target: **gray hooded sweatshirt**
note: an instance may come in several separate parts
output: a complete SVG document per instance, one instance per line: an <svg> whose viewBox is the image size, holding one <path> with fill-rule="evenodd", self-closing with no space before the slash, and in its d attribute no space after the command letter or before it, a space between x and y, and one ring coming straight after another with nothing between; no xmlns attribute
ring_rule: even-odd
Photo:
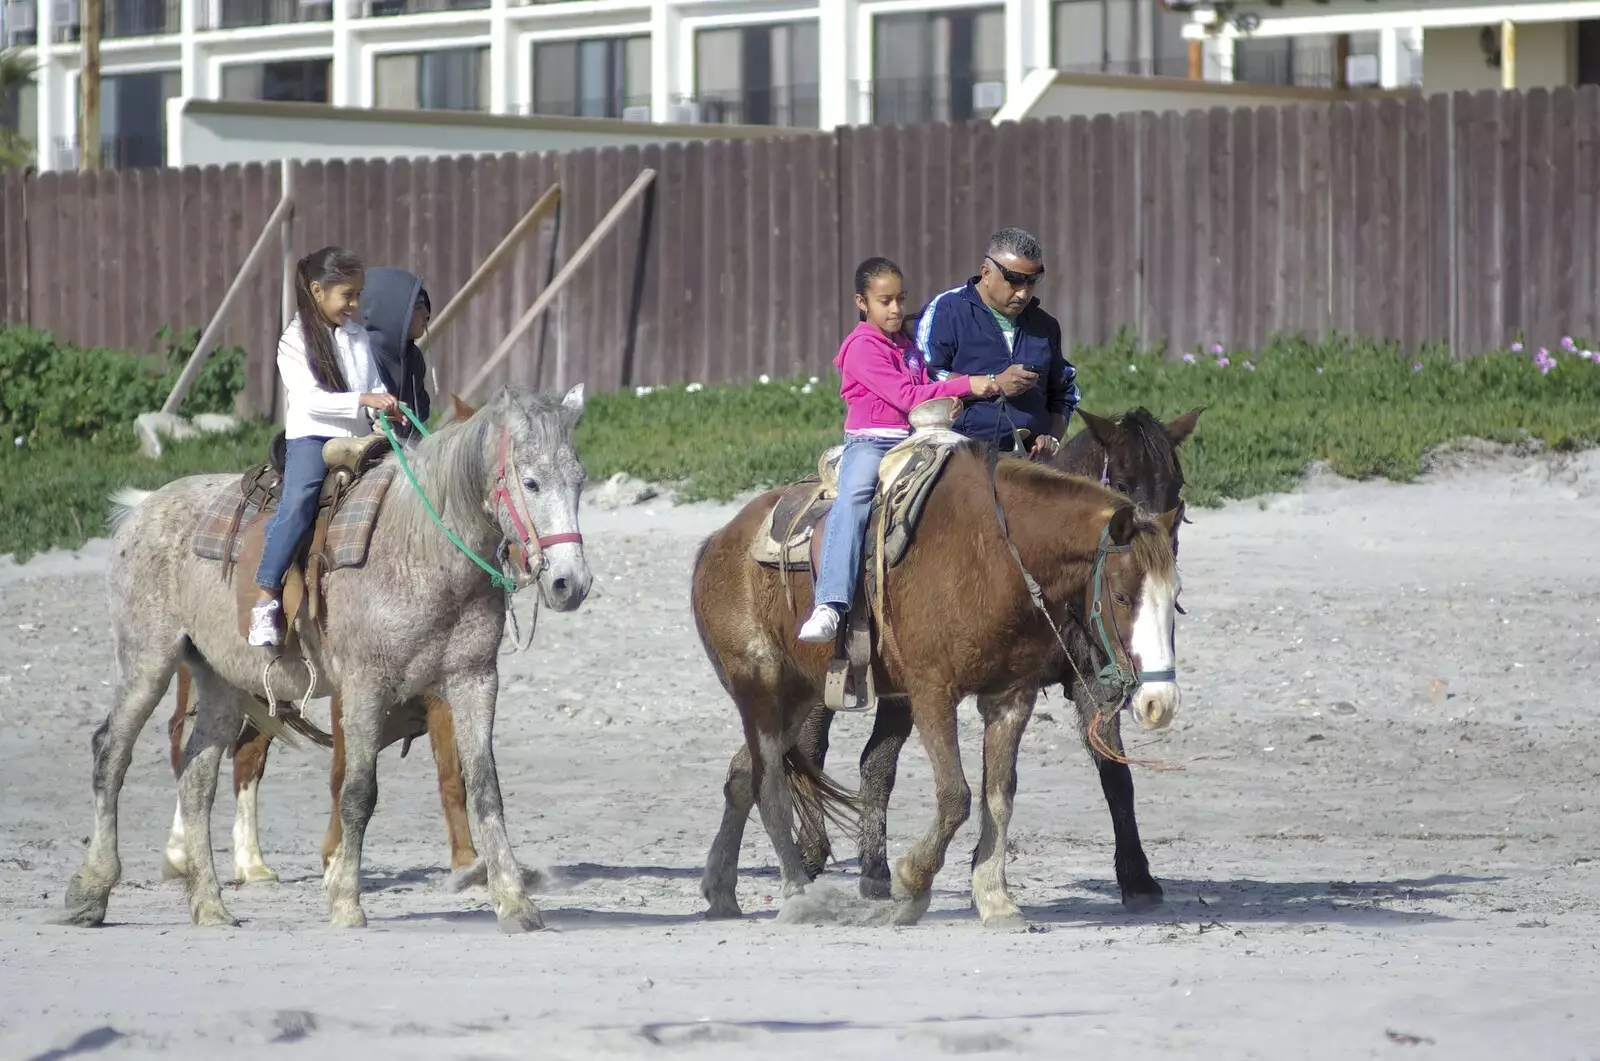
<svg viewBox="0 0 1600 1061"><path fill-rule="evenodd" d="M430 397L426 388L425 366L421 352L409 336L412 313L422 287L421 279L413 273L394 267L376 267L366 271L361 306L379 371L389 391L410 407L420 420L426 421L430 414Z"/></svg>

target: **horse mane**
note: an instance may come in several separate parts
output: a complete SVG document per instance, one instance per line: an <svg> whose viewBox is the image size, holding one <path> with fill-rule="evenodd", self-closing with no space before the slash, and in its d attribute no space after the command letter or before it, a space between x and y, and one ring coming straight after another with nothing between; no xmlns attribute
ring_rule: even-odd
<svg viewBox="0 0 1600 1061"><path fill-rule="evenodd" d="M1112 512L1127 506L1133 510L1134 528L1130 543L1134 557L1142 569L1153 574L1171 576L1176 569L1169 536L1150 514L1127 500L1123 495L1091 478L1065 471L1047 463L1015 459L1003 459L996 464L997 479L1054 490L1070 489L1090 501L1099 501Z"/></svg>
<svg viewBox="0 0 1600 1061"><path fill-rule="evenodd" d="M487 495L490 434L503 426L511 412L525 413L532 443L542 452L547 451L569 434L572 426L560 397L508 389L464 421L454 421L405 449L405 455L419 485L447 525L458 534L494 526L483 505ZM398 458L393 453L384 459L395 467L396 479L385 497L384 506L390 527L411 549L451 547L398 465Z"/></svg>
<svg viewBox="0 0 1600 1061"><path fill-rule="evenodd" d="M1168 438L1164 425L1147 409L1140 406L1113 417L1112 421L1131 437L1145 457L1155 465L1175 475L1179 473L1175 449Z"/></svg>

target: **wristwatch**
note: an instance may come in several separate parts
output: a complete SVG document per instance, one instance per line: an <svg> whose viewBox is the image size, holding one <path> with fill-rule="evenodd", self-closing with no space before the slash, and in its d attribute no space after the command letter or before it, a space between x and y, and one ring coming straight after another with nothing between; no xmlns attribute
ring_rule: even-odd
<svg viewBox="0 0 1600 1061"><path fill-rule="evenodd" d="M998 393L998 386L996 374L991 372L986 374L986 377L996 393Z"/></svg>

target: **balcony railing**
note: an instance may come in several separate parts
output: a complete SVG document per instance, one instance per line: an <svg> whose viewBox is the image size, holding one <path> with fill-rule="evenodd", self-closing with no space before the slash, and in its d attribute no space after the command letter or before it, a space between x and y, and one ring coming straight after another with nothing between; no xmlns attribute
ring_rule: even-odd
<svg viewBox="0 0 1600 1061"><path fill-rule="evenodd" d="M165 148L164 137L157 135L127 136L112 135L101 138L101 162L104 169L123 169L165 167ZM55 141L54 160L56 169L72 170L80 166L79 145L71 139L59 138Z"/></svg>
<svg viewBox="0 0 1600 1061"><path fill-rule="evenodd" d="M540 99L522 108L522 113L540 116L606 118L651 121L651 97L647 94L625 96L614 94L606 97L582 99Z"/></svg>
<svg viewBox="0 0 1600 1061"><path fill-rule="evenodd" d="M332 0L200 0L200 28L204 30L219 30L332 21Z"/></svg>
<svg viewBox="0 0 1600 1061"><path fill-rule="evenodd" d="M873 123L892 125L931 122L951 122L989 119L1004 104L1004 75L1000 73L952 74L946 77L902 78L879 78L871 82L868 89Z"/></svg>
<svg viewBox="0 0 1600 1061"><path fill-rule="evenodd" d="M491 0L368 0L357 9L359 14L374 18L457 11L488 9Z"/></svg>
<svg viewBox="0 0 1600 1061"><path fill-rule="evenodd" d="M102 39L115 39L178 34L181 26L181 0L111 0L102 6ZM53 3L54 24L51 36L56 43L72 43L81 40L81 4L76 0L40 0Z"/></svg>
<svg viewBox="0 0 1600 1061"><path fill-rule="evenodd" d="M1060 72L1071 74L1104 74L1118 76L1187 78L1189 71L1187 56L1177 57L1166 56L1147 59L1119 60L1106 60L1094 63L1077 63L1056 67Z"/></svg>
<svg viewBox="0 0 1600 1061"><path fill-rule="evenodd" d="M751 88L735 93L703 92L693 99L684 99L681 103L698 105L698 122L709 124L733 124L809 128L816 128L820 121L819 90L816 84Z"/></svg>

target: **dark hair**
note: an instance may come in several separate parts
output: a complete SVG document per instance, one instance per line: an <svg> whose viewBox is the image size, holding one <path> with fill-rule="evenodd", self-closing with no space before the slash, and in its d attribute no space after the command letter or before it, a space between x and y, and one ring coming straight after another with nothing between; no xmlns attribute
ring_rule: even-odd
<svg viewBox="0 0 1600 1061"><path fill-rule="evenodd" d="M337 358L332 329L320 312L311 289L313 282L326 289L341 283L350 283L364 271L364 264L358 256L348 250L329 246L316 251L299 260L296 270L295 291L297 309L309 367L319 386L333 392L345 392L350 388Z"/></svg>
<svg viewBox="0 0 1600 1061"><path fill-rule="evenodd" d="M895 262L881 255L868 258L859 264L855 272L854 282L856 294L864 298L872 282L881 276L892 274L903 279L905 275ZM865 321L867 317L864 311L858 311L860 320Z"/></svg>
<svg viewBox="0 0 1600 1061"><path fill-rule="evenodd" d="M432 310L430 297L425 287L419 287L417 298L417 302L422 306L423 310L431 316Z"/></svg>
<svg viewBox="0 0 1600 1061"><path fill-rule="evenodd" d="M1041 245L1030 233L1018 227L1005 227L995 232L990 238L986 251L989 256L1004 254L1010 254L1025 261L1042 262L1044 255Z"/></svg>

